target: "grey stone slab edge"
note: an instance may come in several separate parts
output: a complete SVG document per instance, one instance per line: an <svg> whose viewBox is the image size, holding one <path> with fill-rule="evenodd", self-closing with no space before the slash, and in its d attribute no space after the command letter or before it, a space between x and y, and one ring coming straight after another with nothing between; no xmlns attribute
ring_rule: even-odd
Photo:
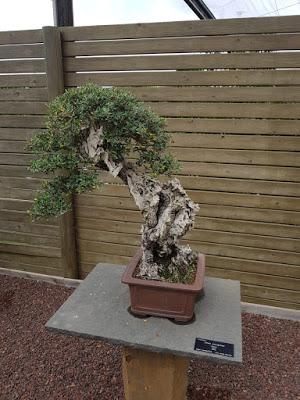
<svg viewBox="0 0 300 400"><path fill-rule="evenodd" d="M228 364L242 367L243 365L241 361L233 360L228 357L229 359L212 357L212 355L208 356L201 352L198 357L196 354L193 356L189 353L182 351L175 350L171 350L164 348L163 352L156 347L149 345L145 345L139 344L138 349L142 349L148 351L160 354L167 354L174 355L191 359L200 359L202 360L220 364ZM79 333L75 331L70 330L56 329L51 326L45 325L47 330L51 332L56 333L83 338L91 339L96 340L100 340L107 343L118 345L130 348L137 349L136 345L127 343L129 342L116 339L108 339L99 335L96 336L85 333Z"/></svg>
<svg viewBox="0 0 300 400"><path fill-rule="evenodd" d="M292 320L300 322L300 310L276 307L257 304L251 303L241 302L242 312L246 313L250 313L267 316L272 318ZM19 270L15 270L3 268L0 267L0 275L5 275L40 281L43 281L49 283L56 284L68 287L78 287L82 280L78 279L74 279L66 278L58 276L53 276L37 273L30 272Z"/></svg>

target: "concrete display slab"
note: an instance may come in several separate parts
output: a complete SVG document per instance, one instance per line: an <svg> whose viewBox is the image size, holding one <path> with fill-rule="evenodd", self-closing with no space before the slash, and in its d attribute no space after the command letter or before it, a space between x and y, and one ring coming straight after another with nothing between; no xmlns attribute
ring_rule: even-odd
<svg viewBox="0 0 300 400"><path fill-rule="evenodd" d="M46 324L47 328L52 331L101 340L154 352L166 353L193 358L197 357L230 363L242 363L242 355L241 314L240 297L240 283L237 281L206 277L205 282L205 296L197 302L195 309L196 320L190 325L177 325L167 319L154 317L143 319L136 318L129 314L127 310L130 303L128 286L121 283L121 276L125 267L108 264L98 264L67 300ZM234 357L195 349L195 342L197 338L234 345Z"/></svg>

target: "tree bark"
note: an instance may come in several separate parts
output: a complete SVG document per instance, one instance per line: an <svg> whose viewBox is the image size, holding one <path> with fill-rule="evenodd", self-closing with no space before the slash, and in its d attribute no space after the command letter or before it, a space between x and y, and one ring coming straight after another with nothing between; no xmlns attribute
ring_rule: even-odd
<svg viewBox="0 0 300 400"><path fill-rule="evenodd" d="M144 221L142 228L142 243L143 254L138 273L139 276L149 279L161 279L161 275L166 268L171 275L176 270L182 274L186 272L189 266L195 263L197 258L197 254L193 252L189 246L184 246L180 245L179 241L193 226L196 213L199 209L198 205L192 202L181 185L178 179L174 178L165 183L152 178L145 174L137 172L133 167L123 167L119 174L123 181L127 184L136 204L142 213Z"/></svg>
<svg viewBox="0 0 300 400"><path fill-rule="evenodd" d="M105 165L107 169L114 177L119 176L128 187L143 217L144 221L141 232L142 236L142 245L143 254L137 275L145 279L161 280L166 270L170 275L177 271L184 275L189 266L195 264L198 255L188 246L183 246L179 242L182 236L192 229L196 213L199 209L198 205L191 201L178 179L174 178L164 183L138 171L136 167L125 162L117 164L109 158L109 154L103 149L102 126L98 129L90 128L90 134L87 139L82 145L82 150L92 158L96 165L100 163Z"/></svg>

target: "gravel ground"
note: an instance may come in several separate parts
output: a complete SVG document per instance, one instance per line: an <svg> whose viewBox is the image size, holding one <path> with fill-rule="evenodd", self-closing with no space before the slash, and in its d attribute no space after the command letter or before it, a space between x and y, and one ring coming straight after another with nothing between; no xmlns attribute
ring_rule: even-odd
<svg viewBox="0 0 300 400"><path fill-rule="evenodd" d="M47 332L44 327L47 321L72 292L72 289L36 281L0 275L0 400L113 400L124 399L121 371L121 348L103 342L72 337ZM280 320L252 314L243 314L243 352L244 362L242 367L217 364L195 360L191 361L189 372L188 400L268 400L299 399L300 388L299 383L299 345L300 341L299 328L300 324L294 321Z"/></svg>

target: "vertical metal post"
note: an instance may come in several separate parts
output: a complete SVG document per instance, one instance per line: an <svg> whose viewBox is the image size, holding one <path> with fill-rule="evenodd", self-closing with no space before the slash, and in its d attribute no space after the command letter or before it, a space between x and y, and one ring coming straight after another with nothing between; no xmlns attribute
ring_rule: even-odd
<svg viewBox="0 0 300 400"><path fill-rule="evenodd" d="M72 26L74 25L73 14L73 0L52 0L53 2L53 10L54 22L55 26L59 27L64 26Z"/></svg>

